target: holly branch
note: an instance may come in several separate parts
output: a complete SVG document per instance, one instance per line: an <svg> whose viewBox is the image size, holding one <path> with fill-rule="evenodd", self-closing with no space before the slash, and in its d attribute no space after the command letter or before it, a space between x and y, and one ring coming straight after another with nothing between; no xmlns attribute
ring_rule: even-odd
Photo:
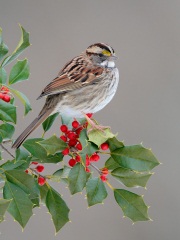
<svg viewBox="0 0 180 240"><path fill-rule="evenodd" d="M14 87L18 83L28 80L29 76L29 64L27 59L17 60L20 55L30 44L29 39L29 35L21 25L20 27L22 34L19 44L13 52L7 56L8 52L8 48L2 38L2 30L0 29L0 116L1 123L0 128L0 158L1 162L0 169L0 180L3 186L0 195L0 222L2 222L7 211L24 228L32 215L35 207L45 204L52 218L57 233L69 220L69 208L64 200L61 196L51 185L52 182L65 183L69 189L70 194L75 194L79 192L84 192L87 197L87 203L89 207L103 202L108 195L107 186L114 192L114 199L123 211L123 215L131 219L133 222L150 220L148 213L148 208L144 201L142 196L128 190L126 188L141 187L145 188L148 181L152 174L152 169L160 164L151 151L140 144L138 145L127 146L114 135L108 127L102 132L100 129L92 129L91 123L96 122L91 113L87 114L88 118L80 119L61 119L62 121L59 132L49 138L45 138L45 133L50 130L52 125L59 115L55 114L46 119L42 125L43 131L42 137L36 138L30 138L25 141L22 146L13 153L5 145L6 142L10 143L14 141L14 135L17 117L17 112L16 101L19 97L25 108L25 116L32 109L29 101L26 96ZM44 163L49 164L56 164L57 168L53 173L44 174ZM111 179L116 179L120 186L117 190L112 186ZM6 65L15 62L8 74L6 71ZM5 152L10 156L11 160L3 158ZM105 162L102 156L108 156ZM86 120L91 118L91 122Z"/></svg>

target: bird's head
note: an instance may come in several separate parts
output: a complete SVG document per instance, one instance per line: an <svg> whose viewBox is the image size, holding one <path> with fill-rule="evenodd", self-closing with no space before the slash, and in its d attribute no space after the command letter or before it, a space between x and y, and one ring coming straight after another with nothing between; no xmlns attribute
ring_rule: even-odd
<svg viewBox="0 0 180 240"><path fill-rule="evenodd" d="M111 67L111 68L115 67L115 60L118 58L115 55L114 49L110 46L106 44L102 43L96 43L92 45L91 45L86 49L86 53L87 57L89 57L93 63L93 64L102 66L103 67Z"/></svg>

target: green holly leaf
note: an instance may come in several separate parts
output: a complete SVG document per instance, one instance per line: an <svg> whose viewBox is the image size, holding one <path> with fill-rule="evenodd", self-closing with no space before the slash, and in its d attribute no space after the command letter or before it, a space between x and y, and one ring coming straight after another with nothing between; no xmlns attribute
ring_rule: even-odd
<svg viewBox="0 0 180 240"><path fill-rule="evenodd" d="M72 124L71 126L73 119L74 118L67 116L69 115L61 115L61 120L62 124L64 124L68 126L68 127L72 127Z"/></svg>
<svg viewBox="0 0 180 240"><path fill-rule="evenodd" d="M17 62L12 68L10 72L9 79L9 85L11 85L28 79L29 77L29 64L27 59L23 59L25 60L18 60Z"/></svg>
<svg viewBox="0 0 180 240"><path fill-rule="evenodd" d="M3 169L3 172L7 170L20 169L18 170L22 169L20 170L26 170L28 167L30 163L30 161L21 160L17 161L15 159L13 160L9 160L5 162L5 163L0 166L0 169Z"/></svg>
<svg viewBox="0 0 180 240"><path fill-rule="evenodd" d="M66 183L68 183L68 179L69 173L71 170L71 168L66 166L63 167L65 168L62 168L53 173L53 174L52 176L56 179L54 180L58 182L62 181Z"/></svg>
<svg viewBox="0 0 180 240"><path fill-rule="evenodd" d="M48 139L43 140L38 142L38 144L44 148L47 152L48 156L50 154L55 154L56 152L64 150L67 146L67 144L62 140L54 135Z"/></svg>
<svg viewBox="0 0 180 240"><path fill-rule="evenodd" d="M27 151L21 147L17 149L16 150L16 161L23 160L27 160L30 156L28 152L29 151Z"/></svg>
<svg viewBox="0 0 180 240"><path fill-rule="evenodd" d="M23 147L29 151L32 155L33 156L37 158L38 159L43 159L47 157L47 154L45 149L40 145L37 143L43 140L42 138L33 138L35 139L30 139L26 140L23 144Z"/></svg>
<svg viewBox="0 0 180 240"><path fill-rule="evenodd" d="M40 159L36 157L32 156L34 157L31 157L31 161L35 161L41 163L58 163L62 161L64 157L65 156L61 153L57 153L53 155L49 155L42 159Z"/></svg>
<svg viewBox="0 0 180 240"><path fill-rule="evenodd" d="M0 126L0 144L3 140L7 140L11 139L12 136L15 130L14 126L10 124L6 123L2 124Z"/></svg>
<svg viewBox="0 0 180 240"><path fill-rule="evenodd" d="M3 195L5 199L11 200L10 204L8 208L8 211L20 225L24 228L33 213L32 212L33 205L30 199L29 198L28 194L24 192L21 188L17 186L13 183L6 181L6 182L3 189Z"/></svg>
<svg viewBox="0 0 180 240"><path fill-rule="evenodd" d="M68 221L69 223L69 218L68 216L70 211L64 200L62 199L60 194L53 189L53 188L49 186L49 189L47 193L46 200L46 205L48 209L50 214L51 214L52 218L56 231L57 233Z"/></svg>
<svg viewBox="0 0 180 240"><path fill-rule="evenodd" d="M67 166L64 166L63 171L61 176L61 180L65 183L68 184L69 181L68 180L69 174L71 170L71 168Z"/></svg>
<svg viewBox="0 0 180 240"><path fill-rule="evenodd" d="M113 177L115 177L117 179L126 186L129 187L133 187L138 186L145 187L148 181L152 174L152 173L137 172L127 169L119 167L119 168L114 169L111 173Z"/></svg>
<svg viewBox="0 0 180 240"><path fill-rule="evenodd" d="M80 134L79 139L82 145L82 151L80 153L81 157L82 155L86 156L86 155L90 156L95 152L98 150L97 144L96 146L94 143L88 141L87 130L85 129L83 129ZM84 160L85 160L85 158L81 158ZM83 161L84 163L86 162L84 161Z"/></svg>
<svg viewBox="0 0 180 240"><path fill-rule="evenodd" d="M46 201L46 197L49 189L46 183L42 186L40 186L40 195L41 201L44 205Z"/></svg>
<svg viewBox="0 0 180 240"><path fill-rule="evenodd" d="M87 145L88 141L87 130L85 129L83 129L80 134L79 137L80 143L81 141L82 148L85 148Z"/></svg>
<svg viewBox="0 0 180 240"><path fill-rule="evenodd" d="M64 155L60 152L57 153L53 155L51 155L51 154L46 157L46 159L42 159L41 162L42 164L42 162L45 163L58 163L62 161L64 157Z"/></svg>
<svg viewBox="0 0 180 240"><path fill-rule="evenodd" d="M121 148L117 149L111 153L111 155L113 158L119 165L121 167L137 171L149 171L151 170L158 165L159 165L159 163L155 156L153 155L152 151L146 148L145 148L141 145L134 145L132 146L125 146Z"/></svg>
<svg viewBox="0 0 180 240"><path fill-rule="evenodd" d="M87 196L88 206L92 206L98 203L102 203L103 201L107 196L107 192L103 182L102 182L100 178L96 177L97 178L92 178L88 180L86 186Z"/></svg>
<svg viewBox="0 0 180 240"><path fill-rule="evenodd" d="M4 219L4 215L9 206L9 205L11 201L12 200L8 200L0 198L0 224Z"/></svg>
<svg viewBox="0 0 180 240"><path fill-rule="evenodd" d="M82 149L82 152L81 150L79 154L81 158L81 162L85 168L86 164L86 151L85 153Z"/></svg>
<svg viewBox="0 0 180 240"><path fill-rule="evenodd" d="M110 170L111 170L115 169L119 167L119 165L111 156L110 159L109 157L105 163L105 167L109 169Z"/></svg>
<svg viewBox="0 0 180 240"><path fill-rule="evenodd" d="M39 206L39 188L36 181L35 180L33 176L29 175L23 171L21 170L8 170L10 171L5 171L6 179L10 182L14 184L20 188L26 193L28 194L30 200L37 206Z"/></svg>
<svg viewBox="0 0 180 240"><path fill-rule="evenodd" d="M68 178L69 182L69 189L71 193L72 194L76 194L74 193L81 192L83 190L90 175L90 173L87 173L85 170L84 166L82 164L78 163L70 170Z"/></svg>
<svg viewBox="0 0 180 240"><path fill-rule="evenodd" d="M2 30L0 27L0 62L2 58L8 53L8 49L7 45L3 42L2 35Z"/></svg>
<svg viewBox="0 0 180 240"><path fill-rule="evenodd" d="M30 45L29 38L29 33L25 31L25 29L21 26L20 26L22 33L20 41L18 45L12 54L6 57L3 61L1 65L3 67L7 65L13 61L15 59Z"/></svg>
<svg viewBox="0 0 180 240"><path fill-rule="evenodd" d="M63 171L61 177L63 179L67 179L68 181L69 174L71 170L71 168L67 166L64 166Z"/></svg>
<svg viewBox="0 0 180 240"><path fill-rule="evenodd" d="M5 70L5 69L0 67L0 84L5 84L7 79L7 74Z"/></svg>
<svg viewBox="0 0 180 240"><path fill-rule="evenodd" d="M89 141L94 143L95 144L96 144L99 148L101 144L105 142L109 139L114 138L115 136L111 131L109 128L104 129L103 131L97 130L99 129L94 129L89 132L88 135ZM91 126L88 125L88 129L87 127L88 130L91 129Z"/></svg>
<svg viewBox="0 0 180 240"><path fill-rule="evenodd" d="M1 124L0 127L0 144L3 140L7 140L11 139L12 135L13 135L15 130L14 126L8 123L3 123L5 124Z"/></svg>
<svg viewBox="0 0 180 240"><path fill-rule="evenodd" d="M148 208L145 204L142 197L136 194L123 189L114 189L114 196L116 201L121 208L125 216L129 218L134 222L139 221L145 221L150 220L149 216L148 215Z"/></svg>
<svg viewBox="0 0 180 240"><path fill-rule="evenodd" d="M56 118L59 114L60 113L56 113L50 116L44 121L42 125L43 127L44 132L46 132L50 129Z"/></svg>
<svg viewBox="0 0 180 240"><path fill-rule="evenodd" d="M23 104L25 108L24 116L25 115L27 115L29 111L33 110L32 109L29 101L27 97L22 93L10 87L8 87L11 91L11 92L17 96Z"/></svg>
<svg viewBox="0 0 180 240"><path fill-rule="evenodd" d="M63 173L63 168L60 169L59 169L54 173L52 174L54 175L46 175L46 179L47 178L54 182L60 182L61 181L61 177Z"/></svg>
<svg viewBox="0 0 180 240"><path fill-rule="evenodd" d="M32 157L31 161L35 161L43 163L57 163L62 161L64 156L63 157L62 153L57 153L53 155L47 155L47 153L45 149L38 143L44 140L41 138L33 138L35 139L30 139L26 140L23 144L23 147L29 151L33 157Z"/></svg>
<svg viewBox="0 0 180 240"><path fill-rule="evenodd" d="M0 100L0 120L8 122L16 123L16 107L12 105L9 103L7 103L2 100Z"/></svg>
<svg viewBox="0 0 180 240"><path fill-rule="evenodd" d="M116 137L112 137L114 138L108 139L107 143L109 144L109 148L112 152L113 151L118 148L124 147L124 146L123 142L120 142Z"/></svg>

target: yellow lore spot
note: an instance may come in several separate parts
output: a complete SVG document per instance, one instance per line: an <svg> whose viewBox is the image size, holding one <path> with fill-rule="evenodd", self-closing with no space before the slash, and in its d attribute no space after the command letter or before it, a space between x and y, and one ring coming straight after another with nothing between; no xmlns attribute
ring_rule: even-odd
<svg viewBox="0 0 180 240"><path fill-rule="evenodd" d="M107 56L111 56L111 53L109 51L105 50L104 51L103 49L102 54Z"/></svg>

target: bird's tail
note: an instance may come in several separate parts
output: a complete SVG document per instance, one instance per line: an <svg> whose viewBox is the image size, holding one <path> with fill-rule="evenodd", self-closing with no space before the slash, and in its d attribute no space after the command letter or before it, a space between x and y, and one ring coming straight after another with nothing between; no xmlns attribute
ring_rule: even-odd
<svg viewBox="0 0 180 240"><path fill-rule="evenodd" d="M32 132L43 122L45 121L47 117L51 114L52 111L46 111L45 113L40 115L36 118L34 120L21 134L15 141L12 146L12 148L19 148L21 145L25 140L31 133Z"/></svg>

